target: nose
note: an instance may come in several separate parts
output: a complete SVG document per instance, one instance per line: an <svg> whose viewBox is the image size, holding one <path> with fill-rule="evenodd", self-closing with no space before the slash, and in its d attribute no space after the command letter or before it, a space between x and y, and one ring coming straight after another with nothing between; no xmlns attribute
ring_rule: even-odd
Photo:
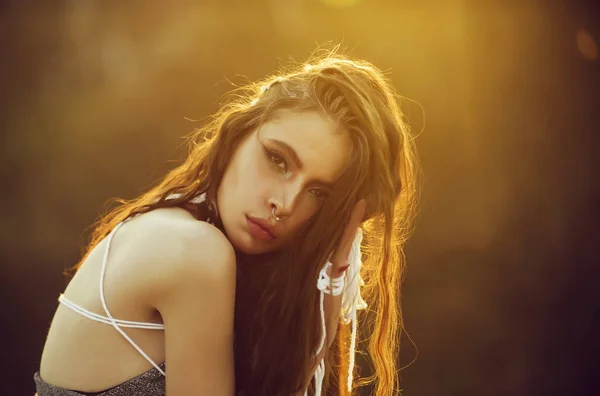
<svg viewBox="0 0 600 396"><path fill-rule="evenodd" d="M269 211L272 211L278 217L290 217L293 213L296 207L302 190L300 186L291 183L276 189L276 194L272 194L268 200Z"/></svg>

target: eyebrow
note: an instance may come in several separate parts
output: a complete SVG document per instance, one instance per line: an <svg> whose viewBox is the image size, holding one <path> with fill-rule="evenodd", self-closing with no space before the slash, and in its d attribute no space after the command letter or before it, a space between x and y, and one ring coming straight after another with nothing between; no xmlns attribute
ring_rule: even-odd
<svg viewBox="0 0 600 396"><path fill-rule="evenodd" d="M269 141L278 145L286 151L298 169L302 170L304 166L296 151L289 145L283 141L271 138L267 138ZM322 180L316 180L318 184L320 184L328 188L332 189L335 183Z"/></svg>

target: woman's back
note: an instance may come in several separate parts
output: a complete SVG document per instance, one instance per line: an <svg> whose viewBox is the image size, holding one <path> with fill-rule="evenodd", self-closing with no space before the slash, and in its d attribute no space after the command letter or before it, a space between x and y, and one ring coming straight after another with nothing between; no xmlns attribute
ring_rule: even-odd
<svg viewBox="0 0 600 396"><path fill-rule="evenodd" d="M65 291L66 300L59 305L50 329L42 357L40 372L40 379L56 387L86 392L98 392L113 388L141 375L147 380L162 385L162 394L165 387L164 377L160 372L165 366L154 367L166 361L165 332L161 330L163 318L155 303L163 297L167 287L177 281L177 261L191 249L198 253L197 248L202 245L203 234L220 232L213 226L197 220L187 211L177 208L155 210L128 220L114 230L112 237L107 237L93 249ZM120 327L133 343L129 342L110 322L109 315L115 319L153 324L150 328L134 328ZM101 280L103 261L106 265L103 282L103 294L108 314L104 309L101 297ZM202 351L197 351L197 359L202 359ZM199 289L197 298L206 297ZM89 317L99 318L104 317L104 323ZM227 312L227 300L221 310ZM79 306L84 312L76 312ZM141 351L137 352L134 343ZM233 316L232 303L230 309Z"/></svg>

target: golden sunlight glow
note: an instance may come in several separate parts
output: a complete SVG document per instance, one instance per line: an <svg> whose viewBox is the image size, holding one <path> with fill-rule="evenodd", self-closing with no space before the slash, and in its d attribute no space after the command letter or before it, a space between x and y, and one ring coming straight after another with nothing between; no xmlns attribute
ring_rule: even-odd
<svg viewBox="0 0 600 396"><path fill-rule="evenodd" d="M358 4L360 0L321 0L325 5L333 7L342 8L350 7L354 6Z"/></svg>

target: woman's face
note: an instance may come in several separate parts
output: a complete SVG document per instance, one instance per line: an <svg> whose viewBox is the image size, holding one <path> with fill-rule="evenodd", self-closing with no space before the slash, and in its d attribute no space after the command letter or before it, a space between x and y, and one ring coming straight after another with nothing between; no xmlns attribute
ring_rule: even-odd
<svg viewBox="0 0 600 396"><path fill-rule="evenodd" d="M296 235L319 211L323 201L343 171L351 148L350 136L334 122L314 111L298 112L280 111L275 118L249 134L240 143L227 167L217 193L218 210L227 236L236 249L248 254L258 254L275 250L291 242ZM273 210L281 220L277 221L273 215Z"/></svg>

